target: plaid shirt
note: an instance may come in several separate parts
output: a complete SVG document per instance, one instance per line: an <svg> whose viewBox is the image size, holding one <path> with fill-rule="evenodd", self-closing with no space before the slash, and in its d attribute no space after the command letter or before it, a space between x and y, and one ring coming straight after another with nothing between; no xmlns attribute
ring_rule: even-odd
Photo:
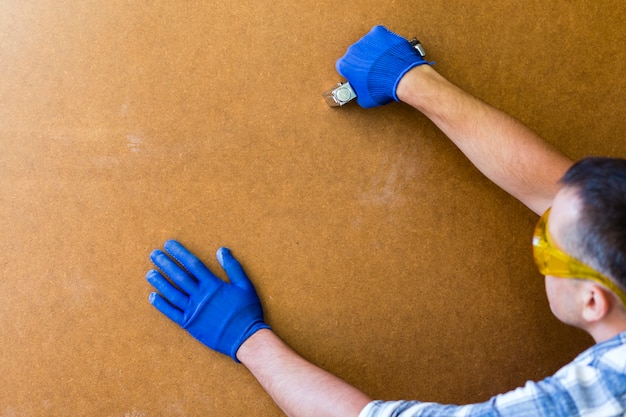
<svg viewBox="0 0 626 417"><path fill-rule="evenodd" d="M626 331L609 340L595 345L579 355L576 359L562 368L554 375L539 382L527 382L525 386L509 392L492 397L488 402L461 406L411 401L396 401L392 402L374 401L367 405L361 412L359 417L415 417L422 416L437 417L530 416L582 416L591 417L626 416Z"/></svg>

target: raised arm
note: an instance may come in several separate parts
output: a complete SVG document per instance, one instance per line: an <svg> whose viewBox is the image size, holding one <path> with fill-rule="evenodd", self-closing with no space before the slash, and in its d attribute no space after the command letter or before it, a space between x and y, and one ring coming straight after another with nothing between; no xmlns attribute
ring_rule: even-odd
<svg viewBox="0 0 626 417"><path fill-rule="evenodd" d="M399 82L397 93L399 99L418 109L440 128L485 176L538 214L543 213L550 205L558 189L558 181L572 164L571 160L516 119L476 98L457 87L440 75L431 66L420 66L412 70Z"/></svg>
<svg viewBox="0 0 626 417"><path fill-rule="evenodd" d="M370 107L385 104L393 100L405 102L420 111L437 125L459 148L482 173L499 186L537 213L542 213L549 206L558 189L557 182L571 165L572 161L514 118L463 91L440 75L412 48L408 41L378 25L350 48L337 64L337 69L353 86L357 94L357 100L362 107Z"/></svg>

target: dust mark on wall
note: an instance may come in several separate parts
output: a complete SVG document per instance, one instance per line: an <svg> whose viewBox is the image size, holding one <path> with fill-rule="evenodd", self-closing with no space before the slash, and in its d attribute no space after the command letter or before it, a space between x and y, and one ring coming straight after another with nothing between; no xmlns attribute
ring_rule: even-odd
<svg viewBox="0 0 626 417"><path fill-rule="evenodd" d="M78 308L84 307L84 304L90 301L93 295L97 291L97 287L95 283L85 276L79 269L68 274L64 274L55 281L60 282L60 286L63 290L65 295L63 299L67 302L69 307Z"/></svg>
<svg viewBox="0 0 626 417"><path fill-rule="evenodd" d="M143 412L139 412L133 409L133 410L125 412L124 414L116 415L111 415L108 417L147 417L147 414Z"/></svg>
<svg viewBox="0 0 626 417"><path fill-rule="evenodd" d="M127 145L131 153L138 153L141 151L142 141L141 137L134 135L130 134L126 136L128 141Z"/></svg>
<svg viewBox="0 0 626 417"><path fill-rule="evenodd" d="M371 205L398 205L403 204L405 200L404 191L410 181L417 176L416 150L408 149L399 155L392 157L389 156L380 162L380 166L377 170L381 174L372 178L368 186L366 191L359 196L359 200L362 204Z"/></svg>

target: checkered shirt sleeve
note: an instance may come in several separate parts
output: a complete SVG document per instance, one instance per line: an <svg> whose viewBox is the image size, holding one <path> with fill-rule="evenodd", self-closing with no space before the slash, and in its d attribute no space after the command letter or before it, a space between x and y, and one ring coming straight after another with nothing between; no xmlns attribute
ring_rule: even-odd
<svg viewBox="0 0 626 417"><path fill-rule="evenodd" d="M538 382L527 382L524 387L493 397L487 402L460 406L412 401L373 401L362 410L359 417L485 417L489 416L498 417L546 416L557 417L593 417L626 416L626 331L609 340L591 347L550 377Z"/></svg>

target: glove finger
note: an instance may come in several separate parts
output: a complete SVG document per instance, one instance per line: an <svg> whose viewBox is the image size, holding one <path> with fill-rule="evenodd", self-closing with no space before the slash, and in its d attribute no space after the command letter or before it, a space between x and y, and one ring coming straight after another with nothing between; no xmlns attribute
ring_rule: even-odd
<svg viewBox="0 0 626 417"><path fill-rule="evenodd" d="M177 286L185 293L189 295L193 294L196 290L198 286L196 280L191 276L161 250L156 250L151 253L150 257L153 263Z"/></svg>
<svg viewBox="0 0 626 417"><path fill-rule="evenodd" d="M154 292L150 294L149 299L150 303L158 310L167 317L176 323L182 326L184 316L183 312L172 305L165 299L157 293Z"/></svg>
<svg viewBox="0 0 626 417"><path fill-rule="evenodd" d="M162 274L155 270L152 270L147 273L146 278L149 283L153 285L158 292L173 305L179 309L184 311L187 306L189 299L187 295L183 293L169 282Z"/></svg>
<svg viewBox="0 0 626 417"><path fill-rule="evenodd" d="M205 291L214 292L224 282L214 274L212 272L209 268L205 266L203 262L192 253L179 242L174 240L168 240L164 246L166 251L175 259L201 283Z"/></svg>
<svg viewBox="0 0 626 417"><path fill-rule="evenodd" d="M247 276L243 268L237 259L232 256L230 249L223 247L217 250L216 256L218 261L226 273L231 283L243 289L250 290L254 290L254 288Z"/></svg>

